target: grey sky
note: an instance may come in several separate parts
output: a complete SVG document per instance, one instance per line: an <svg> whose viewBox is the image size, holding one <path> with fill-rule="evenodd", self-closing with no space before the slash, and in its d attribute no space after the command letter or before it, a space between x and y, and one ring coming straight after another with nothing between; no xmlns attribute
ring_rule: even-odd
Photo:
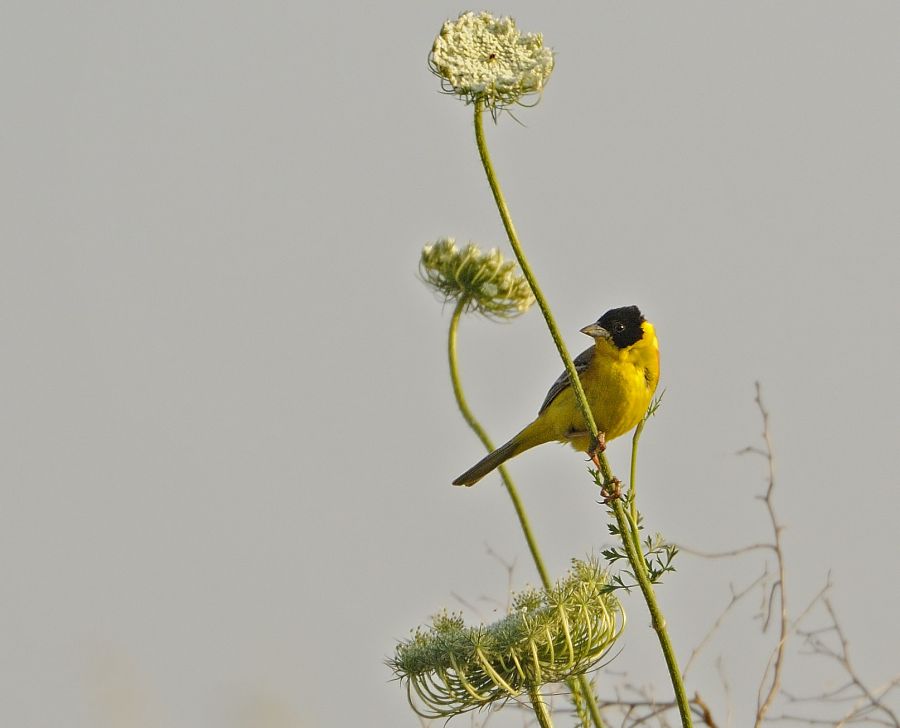
<svg viewBox="0 0 900 728"><path fill-rule="evenodd" d="M0 724L22 726L417 726L382 661L407 631L460 594L491 620L507 592L507 574L486 548L515 563L514 587L535 579L508 503L495 475L469 491L448 486L482 451L453 408L444 352L448 315L415 278L420 246L445 234L508 250L475 153L469 108L441 94L424 61L439 24L467 7L428 2L329 4L165 2L6 3L0 24L0 192L0 333L4 350L0 388ZM526 249L575 353L589 343L576 331L610 307L638 303L658 328L666 401L642 442L641 505L651 529L698 548L729 548L765 538L761 464L733 454L759 437L752 382L762 380L773 423L792 603L796 614L832 572L834 598L863 675L875 683L896 673L898 661L896 538L898 402L900 235L900 5L894 2L509 3L488 9L515 16L524 31L542 31L558 57L543 103L487 129L494 160ZM471 403L497 441L530 420L561 367L536 310L510 326L464 320L460 358ZM605 518L577 454L547 445L512 464L553 573L607 543ZM707 563L683 555L660 593L682 660L740 584L759 572L759 560ZM725 713L713 660L724 654L738 710L751 704L772 637L760 638L748 605L688 682ZM667 689L644 608L636 596L625 599L630 621L617 669ZM609 448L614 466L626 462L628 446L620 440Z"/></svg>

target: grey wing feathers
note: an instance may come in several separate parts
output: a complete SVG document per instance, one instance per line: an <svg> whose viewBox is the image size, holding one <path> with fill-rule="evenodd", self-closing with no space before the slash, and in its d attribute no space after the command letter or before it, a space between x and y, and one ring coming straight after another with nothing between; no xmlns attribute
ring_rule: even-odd
<svg viewBox="0 0 900 728"><path fill-rule="evenodd" d="M564 371L553 384L549 390L541 407L538 414L541 414L558 395L565 389L570 386L570 379L567 371ZM581 375L586 370L593 358L595 350L594 346L591 346L576 357L573 361L577 374Z"/></svg>

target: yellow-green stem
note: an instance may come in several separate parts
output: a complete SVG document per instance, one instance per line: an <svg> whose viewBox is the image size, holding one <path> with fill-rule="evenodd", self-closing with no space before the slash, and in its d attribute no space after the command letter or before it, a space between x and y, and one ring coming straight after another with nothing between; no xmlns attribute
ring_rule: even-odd
<svg viewBox="0 0 900 728"><path fill-rule="evenodd" d="M457 359L457 342L460 317L468 302L466 299L461 299L456 305L451 318L448 337L448 355L452 385L458 407L464 419L490 453L496 448L487 433L475 417L467 403L459 375ZM549 590L552 585L534 536L524 507L518 492L505 467L501 465L498 471L511 500L540 578L545 588Z"/></svg>
<svg viewBox="0 0 900 728"><path fill-rule="evenodd" d="M635 429L632 440L632 446L630 467L629 496L631 519L637 524L638 513L636 503L636 479L637 459L638 445L647 417L645 416L638 424Z"/></svg>
<svg viewBox="0 0 900 728"><path fill-rule="evenodd" d="M614 500L611 506L622 536L623 544L651 616L651 624L658 638L673 686L683 728L690 728L692 721L688 700L674 650L666 626L666 622L655 596L643 555L635 521L630 519L621 500Z"/></svg>
<svg viewBox="0 0 900 728"><path fill-rule="evenodd" d="M577 398L578 405L593 437L596 439L598 430L585 396L583 388L565 344L555 323L551 310L522 249L492 164L484 135L483 120L484 110L482 101L476 101L475 106L475 132L478 151L492 192L510 243L518 263L530 285L536 301L548 325L550 333L562 359Z"/></svg>
<svg viewBox="0 0 900 728"><path fill-rule="evenodd" d="M484 134L484 107L482 102L476 101L474 111L474 123L477 148L494 198L511 246L524 275L527 279L569 376L578 404L594 442L598 441L598 430L579 378L542 291L524 254L490 158ZM683 728L691 728L692 722L687 697L663 616L656 600L643 557L639 542L635 551L635 540L622 500L616 499L611 505L621 532L624 546L635 575L650 612L653 626L658 636L673 686ZM611 484L615 479L604 453L598 453L598 463L605 482Z"/></svg>
<svg viewBox="0 0 900 728"><path fill-rule="evenodd" d="M459 373L457 351L458 330L460 318L468 303L467 299L461 299L454 309L451 319L448 336L448 357L453 391L460 411L465 421L475 433L489 452L495 449L493 442L472 412L465 397ZM525 510L517 490L505 466L501 465L497 470L511 500L544 589L549 591L553 586L545 566L533 533ZM586 676L580 675L574 682L566 681L573 693L578 690L587 706L595 728L605 728L596 699Z"/></svg>
<svg viewBox="0 0 900 728"><path fill-rule="evenodd" d="M544 698L536 687L531 687L528 692L539 725L543 728L553 728L553 724Z"/></svg>

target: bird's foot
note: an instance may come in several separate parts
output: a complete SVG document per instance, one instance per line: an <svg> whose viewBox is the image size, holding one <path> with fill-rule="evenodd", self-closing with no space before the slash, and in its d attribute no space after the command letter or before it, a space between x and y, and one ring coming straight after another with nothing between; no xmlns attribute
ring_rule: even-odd
<svg viewBox="0 0 900 728"><path fill-rule="evenodd" d="M601 487L601 495L604 505L609 505L614 501L622 498L622 482L617 478L613 477L611 480Z"/></svg>
<svg viewBox="0 0 900 728"><path fill-rule="evenodd" d="M588 452L589 458L596 468L600 469L599 455L605 451L606 447L605 432L599 432L596 442Z"/></svg>

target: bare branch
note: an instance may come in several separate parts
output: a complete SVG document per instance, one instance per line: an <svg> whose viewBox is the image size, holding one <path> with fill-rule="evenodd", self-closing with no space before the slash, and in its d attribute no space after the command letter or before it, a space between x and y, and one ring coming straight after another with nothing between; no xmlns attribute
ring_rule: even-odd
<svg viewBox="0 0 900 728"><path fill-rule="evenodd" d="M752 448L745 451L763 456L767 465L768 485L764 501L773 531L774 539L774 548L778 577L773 589L777 586L780 605L779 624L779 638L774 656L766 666L759 688L755 728L759 728L780 689L785 655L785 650L789 635L785 579L786 572L781 537L782 530L775 511L772 498L775 486L775 463L769 423L769 414L763 403L760 383L756 382L756 402L762 418L764 449ZM771 672L771 679L767 690L765 686Z"/></svg>
<svg viewBox="0 0 900 728"><path fill-rule="evenodd" d="M679 550L685 553L702 558L712 559L729 558L749 553L753 551L761 549L775 551L775 545L767 543L756 543L735 549L717 552L709 552L693 549L680 544L676 544Z"/></svg>
<svg viewBox="0 0 900 728"><path fill-rule="evenodd" d="M836 690L804 700L808 702L826 699L836 702L854 701L849 708L834 725L843 726L859 722L866 718L870 723L900 728L900 720L895 712L883 702L883 698L900 684L900 674L880 688L872 690L863 682L850 659L849 642L838 620L832 603L826 597L823 601L831 622L828 627L798 633L804 637L812 653L834 661L847 674L849 681ZM834 647L825 640L828 635L834 635L838 642L838 648Z"/></svg>
<svg viewBox="0 0 900 728"><path fill-rule="evenodd" d="M767 577L769 571L765 570L762 574L753 581L744 589L736 593L732 585L732 596L730 601L720 613L718 617L700 642L693 650L683 670L682 677L686 679L687 674L696 659L707 645L717 630L720 628L728 614L741 599L749 593L760 583Z"/></svg>

